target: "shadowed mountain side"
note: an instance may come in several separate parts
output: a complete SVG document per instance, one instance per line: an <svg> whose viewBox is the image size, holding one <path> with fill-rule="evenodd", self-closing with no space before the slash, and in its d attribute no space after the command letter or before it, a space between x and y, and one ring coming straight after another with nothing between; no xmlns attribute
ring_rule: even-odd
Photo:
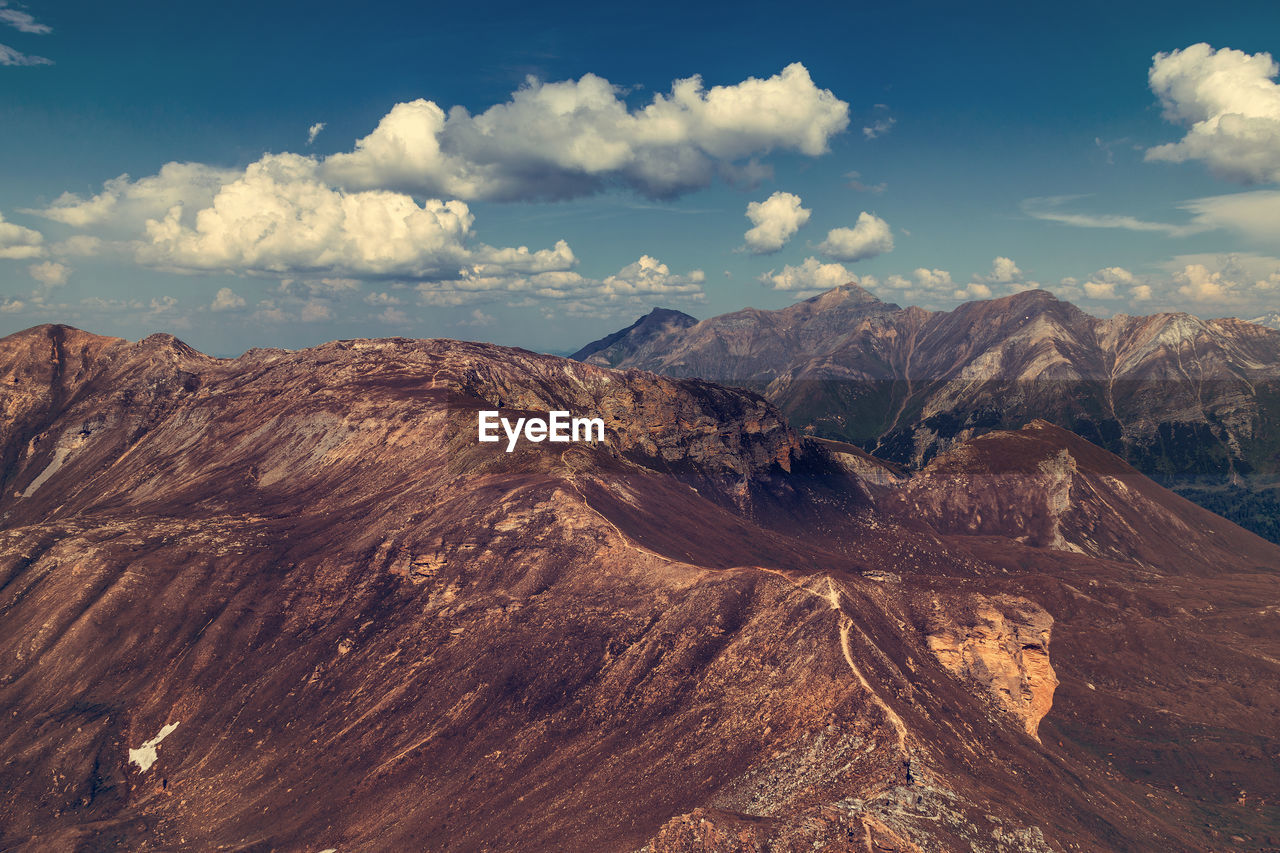
<svg viewBox="0 0 1280 853"><path fill-rule="evenodd" d="M43 326L0 341L5 465L0 505L0 679L0 784L0 847L7 849L171 849L720 850L731 837L776 850L852 849L973 851L1254 849L1276 833L1278 665L1272 600L1280 550L1203 515L1084 443L1050 428L975 440L974 460L998 440L1029 447L996 457L1023 465L1027 506L1052 506L1065 551L1046 526L1037 537L982 490L970 511L1004 520L971 525L925 486L954 494L943 460L913 481L843 445L802 440L767 401L747 392L477 344L399 339L337 342L301 352L255 351L233 360L208 359L167 336L132 343ZM511 418L561 408L606 419L606 440L597 444L478 444L475 412L492 407ZM1157 537L1138 562L1113 559L1131 520L1102 488L1113 474L1138 496ZM1184 557L1235 548L1254 564L1214 566L1212 584ZM1075 461L1068 489L1040 469L1062 451Z"/></svg>

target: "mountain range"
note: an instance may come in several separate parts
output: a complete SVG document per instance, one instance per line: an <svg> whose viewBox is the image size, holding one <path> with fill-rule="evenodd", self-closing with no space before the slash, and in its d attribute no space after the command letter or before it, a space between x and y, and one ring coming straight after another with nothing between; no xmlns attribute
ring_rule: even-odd
<svg viewBox="0 0 1280 853"><path fill-rule="evenodd" d="M952 437L912 471L845 441L795 431L780 408L749 390L471 343L398 339L338 341L298 352L264 349L216 360L162 334L136 343L45 325L0 340L0 734L0 850L580 850L703 853L726 850L1031 851L1257 850L1280 844L1280 642L1276 629L1280 548L1167 491L1112 454L1045 420ZM605 441L571 444L521 442L513 451L476 441L481 409L516 418L562 409L605 419ZM796 340L857 316L856 337L888 323L898 312L842 290L792 310Z"/></svg>
<svg viewBox="0 0 1280 853"><path fill-rule="evenodd" d="M878 457L917 469L947 448L990 430L1019 428L1037 417L1055 423L1118 455L1143 472L1208 504L1233 487L1243 494L1237 520L1274 539L1280 539L1280 518L1256 503L1280 497L1275 485L1280 474L1280 331L1234 319L1205 320L1183 313L1095 318L1044 291L1033 290L998 299L966 303L949 312L898 307L851 283L777 311L747 309L695 323L661 314L661 323L645 320L573 355L589 363L712 380L754 390L778 405L793 424L813 434L854 443Z"/></svg>

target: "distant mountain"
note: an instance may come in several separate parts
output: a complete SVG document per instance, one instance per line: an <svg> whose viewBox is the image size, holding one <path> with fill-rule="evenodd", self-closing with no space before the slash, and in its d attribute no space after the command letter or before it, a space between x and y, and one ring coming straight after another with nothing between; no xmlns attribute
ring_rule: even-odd
<svg viewBox="0 0 1280 853"><path fill-rule="evenodd" d="M947 447L993 429L1017 429L1037 417L1055 423L1115 453L1167 485L1197 485L1268 481L1280 475L1280 332L1235 319L1204 320L1181 312L1097 319L1041 290L964 304L948 312L889 304L851 283L777 311L745 309L654 337L611 364L681 377L697 377L753 389L780 406L795 425L816 435L851 442L887 460L918 469Z"/></svg>
<svg viewBox="0 0 1280 853"><path fill-rule="evenodd" d="M1268 328L1280 330L1280 312L1270 312L1250 320L1249 322L1267 327Z"/></svg>
<svg viewBox="0 0 1280 853"><path fill-rule="evenodd" d="M650 350L661 347L668 337L698 323L697 319L680 311L655 307L651 312L625 328L591 343L569 356L573 359L611 368L624 361L638 357Z"/></svg>
<svg viewBox="0 0 1280 853"><path fill-rule="evenodd" d="M163 334L136 343L45 325L0 340L0 745L0 850L650 851L657 853L732 851L1257 851L1274 847L1280 791L1276 611L1280 549L1173 495L1110 454L1043 420L954 443L912 476L841 441L807 439L760 395L697 380L610 369L488 344L401 339L339 341L300 351L255 349L236 359L212 359ZM513 450L477 441L478 412L495 409L514 419L562 409L605 419L605 439L571 444L525 441ZM794 309L779 326L858 323L851 291ZM894 312L861 299L872 325Z"/></svg>

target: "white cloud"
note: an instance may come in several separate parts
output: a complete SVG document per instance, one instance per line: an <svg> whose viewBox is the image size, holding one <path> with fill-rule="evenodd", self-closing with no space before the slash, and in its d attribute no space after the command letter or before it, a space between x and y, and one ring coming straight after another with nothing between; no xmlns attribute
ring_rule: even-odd
<svg viewBox="0 0 1280 853"><path fill-rule="evenodd" d="M1073 196L1026 198L1022 204L1023 212L1036 219L1061 223L1077 227L1110 228L1143 232L1161 233L1171 237L1181 237L1201 233L1214 227L1207 222L1197 221L1183 225L1149 221L1126 215L1075 213L1061 211L1060 207L1065 203L1079 197Z"/></svg>
<svg viewBox="0 0 1280 853"><path fill-rule="evenodd" d="M307 145L312 145L320 132L322 132L327 125L323 122L317 122L309 127L307 137Z"/></svg>
<svg viewBox="0 0 1280 853"><path fill-rule="evenodd" d="M760 277L760 281L776 290L808 294L822 292L837 286L858 281L858 277L852 273L840 263L824 263L814 257L810 257L798 266L785 265L781 272L770 271Z"/></svg>
<svg viewBox="0 0 1280 853"><path fill-rule="evenodd" d="M863 128L863 136L871 140L879 136L883 136L891 130L897 123L897 119L892 117L892 115L888 115L888 117L878 118Z"/></svg>
<svg viewBox="0 0 1280 853"><path fill-rule="evenodd" d="M221 170L198 164L169 163L156 175L133 181L126 175L107 182L102 192L87 199L66 193L47 209L29 212L85 229L111 229L133 240L106 241L95 235L77 235L56 246L67 254L97 254L121 250L143 265L186 272L217 271L256 275L285 275L313 290L332 290L337 282L356 289L362 279L396 277L413 280L456 277L466 267L472 275L505 275L568 269L578 261L564 240L551 249L503 248L469 243L473 218L465 202L429 199L420 204L408 195L387 191L344 192L323 182L319 162L312 157L286 153L265 155L242 171Z"/></svg>
<svg viewBox="0 0 1280 853"><path fill-rule="evenodd" d="M1113 299L1125 296L1124 292L1117 293L1117 288L1128 288L1128 295L1139 300L1150 298L1151 293L1150 286L1138 294L1138 289L1145 286L1138 284L1136 277L1125 268L1114 266L1101 269L1091 275L1081 286L1086 296L1096 299Z"/></svg>
<svg viewBox="0 0 1280 853"><path fill-rule="evenodd" d="M623 185L651 197L672 197L707 185L716 172L777 150L793 150L813 157L827 152L829 138L848 127L848 105L826 90L817 89L804 66L795 62L768 79L749 78L735 85L705 88L699 76L676 80L669 94L658 94L644 108L629 110L613 83L590 73L575 81L545 83L532 78L507 101L474 116L460 106L446 112L434 102L421 99L396 105L350 153L335 154L325 161L325 175L347 189L382 188L467 199L568 198L592 193L610 185ZM747 171L759 175L759 165L747 162Z"/></svg>
<svg viewBox="0 0 1280 853"><path fill-rule="evenodd" d="M471 312L469 319L461 322L460 325L466 326L481 327L493 325L495 321L494 317L477 308Z"/></svg>
<svg viewBox="0 0 1280 853"><path fill-rule="evenodd" d="M1280 87L1273 81L1280 69L1268 53L1249 54L1228 48L1217 50L1202 42L1180 50L1155 54L1149 73L1150 87L1163 103L1166 118L1188 127L1182 140L1148 149L1146 159L1173 162L1202 159L1217 176L1245 183L1280 181Z"/></svg>
<svg viewBox="0 0 1280 853"><path fill-rule="evenodd" d="M886 287L901 292L902 297L908 300L931 300L953 298L963 298L965 291L958 288L949 271L941 269L931 269L922 267L914 270L910 277L897 274L890 275L883 281ZM958 290L961 296L954 295Z"/></svg>
<svg viewBox="0 0 1280 853"><path fill-rule="evenodd" d="M334 314L330 306L319 300L308 300L301 308L299 319L303 322L318 322L333 319Z"/></svg>
<svg viewBox="0 0 1280 853"><path fill-rule="evenodd" d="M824 241L816 247L819 251L830 259L847 262L859 261L892 251L894 247L894 241L891 229L886 221L865 211L860 213L853 228L842 227L831 230Z"/></svg>
<svg viewBox="0 0 1280 853"><path fill-rule="evenodd" d="M26 307L24 301L8 298L0 298L0 313L17 313L21 311Z"/></svg>
<svg viewBox="0 0 1280 853"><path fill-rule="evenodd" d="M245 308L247 304L245 299L237 294L230 287L224 287L218 290L213 301L210 306L210 310L217 312L221 312L236 311Z"/></svg>
<svg viewBox="0 0 1280 853"><path fill-rule="evenodd" d="M571 301L592 312L589 316L606 316L614 310L645 305L656 298L689 301L704 301L705 274L701 269L682 274L673 273L666 264L646 254L614 274L596 280L568 270L554 270L523 275L474 275L467 269L459 279L424 282L417 286L420 300L424 305L457 306L498 293Z"/></svg>
<svg viewBox="0 0 1280 853"><path fill-rule="evenodd" d="M144 264L185 270L246 272L259 275L312 273L319 277L400 275L418 277L446 274L468 258L463 242L473 224L470 212L464 202L429 200L420 206L409 196L382 191L342 193L319 180L316 160L293 154L266 155L217 191L210 205L197 213L191 226L183 223L182 206L176 205L161 219L150 219L145 226L149 240L138 247L137 259Z"/></svg>
<svg viewBox="0 0 1280 853"><path fill-rule="evenodd" d="M667 265L649 255L643 255L640 259L622 268L617 274L606 277L601 283L599 293L606 297L699 296L703 293L702 287L706 277L702 270L694 270L684 275L672 274Z"/></svg>
<svg viewBox="0 0 1280 853"><path fill-rule="evenodd" d="M9 7L9 3L4 0L0 0L0 22L8 25L22 32L32 34L47 34L52 32L52 28L38 22L27 12Z"/></svg>
<svg viewBox="0 0 1280 853"><path fill-rule="evenodd" d="M972 283L962 290L957 290L957 298L990 298L996 289L1005 293L1011 294L1027 290L1040 288L1040 282L1028 280L1024 272L1013 259L1005 256L998 256L993 259L991 271L983 275L974 275Z"/></svg>
<svg viewBox="0 0 1280 853"><path fill-rule="evenodd" d="M105 182L103 191L87 199L73 193L64 193L45 209L24 211L79 228L116 224L121 230L136 233L147 219L163 218L176 206L191 212L207 208L225 184L237 178L238 172L197 163L170 162L164 165L158 174L134 181L126 174Z"/></svg>
<svg viewBox="0 0 1280 853"><path fill-rule="evenodd" d="M25 54L4 44L0 44L0 66L33 66L52 65L53 61L45 57Z"/></svg>
<svg viewBox="0 0 1280 853"><path fill-rule="evenodd" d="M1033 198L1024 200L1022 210L1034 218L1080 227L1111 228L1141 232L1160 233L1170 237L1185 237L1221 229L1233 231L1255 241L1269 244L1280 240L1280 191L1268 189L1234 193L1186 200L1176 204L1177 209L1192 214L1190 220L1183 224L1149 221L1126 215L1069 213L1061 210L1060 206L1076 197Z"/></svg>
<svg viewBox="0 0 1280 853"><path fill-rule="evenodd" d="M365 303L374 306L397 306L403 303L400 298L385 292L373 292L366 295L364 298Z"/></svg>
<svg viewBox="0 0 1280 853"><path fill-rule="evenodd" d="M745 246L752 254L768 254L780 250L809 219L812 211L802 207L802 201L799 196L786 192L775 192L763 202L749 202L745 215L755 225L744 234Z"/></svg>
<svg viewBox="0 0 1280 853"><path fill-rule="evenodd" d="M44 256L43 235L38 231L5 221L0 213L0 259L25 259L36 258Z"/></svg>
<svg viewBox="0 0 1280 853"><path fill-rule="evenodd" d="M399 326L411 325L412 319L403 311L392 306L388 306L374 318L388 325Z"/></svg>
<svg viewBox="0 0 1280 853"><path fill-rule="evenodd" d="M998 255L993 261L992 271L987 280L995 283L1012 283L1022 281L1024 277L1022 271L1016 263L1010 258Z"/></svg>
<svg viewBox="0 0 1280 853"><path fill-rule="evenodd" d="M70 276L71 268L59 262L47 261L28 266L28 271L32 278L39 282L42 287L47 289L65 284Z"/></svg>
<svg viewBox="0 0 1280 853"><path fill-rule="evenodd" d="M1174 274L1174 280L1179 284L1178 293L1197 302L1221 302L1237 288L1237 284L1226 279L1221 272L1214 272L1199 264L1193 264Z"/></svg>
<svg viewBox="0 0 1280 853"><path fill-rule="evenodd" d="M1256 190L1245 192L1207 197L1181 202L1178 207L1193 213L1195 222L1203 226L1205 230L1213 228L1223 228L1238 232L1257 241L1274 244L1280 240L1280 190Z"/></svg>

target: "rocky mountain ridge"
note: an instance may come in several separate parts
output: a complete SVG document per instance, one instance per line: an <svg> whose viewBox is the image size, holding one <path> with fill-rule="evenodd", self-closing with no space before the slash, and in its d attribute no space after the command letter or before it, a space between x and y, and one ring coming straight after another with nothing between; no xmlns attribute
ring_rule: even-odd
<svg viewBox="0 0 1280 853"><path fill-rule="evenodd" d="M1280 477L1280 332L1235 319L1204 320L1184 313L1095 318L1043 291L1028 291L1004 298L966 303L947 313L886 304L856 285L847 285L777 311L746 309L629 344L621 338L604 351L579 354L596 363L727 383L755 390L779 406L794 424L817 435L853 443L887 460L918 469L945 448L993 429L1016 429L1038 417L1050 421L1110 450L1167 485L1191 487L1246 483L1271 489Z"/></svg>

